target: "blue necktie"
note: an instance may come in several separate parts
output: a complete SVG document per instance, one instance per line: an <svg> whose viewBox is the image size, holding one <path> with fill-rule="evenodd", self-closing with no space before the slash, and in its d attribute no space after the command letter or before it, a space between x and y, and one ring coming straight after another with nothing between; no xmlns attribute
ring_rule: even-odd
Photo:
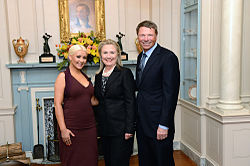
<svg viewBox="0 0 250 166"><path fill-rule="evenodd" d="M145 66L146 59L147 55L144 53L142 56L140 63L140 68L142 72Z"/></svg>
<svg viewBox="0 0 250 166"><path fill-rule="evenodd" d="M141 80L142 74L144 69L147 55L144 53L141 58L140 64L139 67L139 83Z"/></svg>

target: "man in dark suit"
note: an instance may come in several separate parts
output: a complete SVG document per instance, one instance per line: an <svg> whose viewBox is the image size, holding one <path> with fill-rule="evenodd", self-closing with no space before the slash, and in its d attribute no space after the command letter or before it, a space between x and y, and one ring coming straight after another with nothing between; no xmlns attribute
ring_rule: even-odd
<svg viewBox="0 0 250 166"><path fill-rule="evenodd" d="M158 33L156 24L150 21L144 21L138 24L136 31L137 31L138 40L143 50L138 57L136 71L136 81L138 93L137 96L137 136L138 146L139 166L174 166L173 149L173 142L175 130L174 121L174 116L178 98L180 79L179 66L178 59L174 53L156 43Z"/></svg>

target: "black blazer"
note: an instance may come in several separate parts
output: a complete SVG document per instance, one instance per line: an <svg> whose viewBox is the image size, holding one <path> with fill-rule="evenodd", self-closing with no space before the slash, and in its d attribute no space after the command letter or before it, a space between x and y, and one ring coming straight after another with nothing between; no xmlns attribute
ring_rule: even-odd
<svg viewBox="0 0 250 166"><path fill-rule="evenodd" d="M148 60L142 74L140 83L138 79L139 70L140 70L139 66L142 53L138 56L136 71L136 81L138 93L137 96L137 112L138 122L143 130L145 135L151 137L156 138L157 129L159 124L163 125L169 128L168 134L169 136L174 135L174 117L178 96L179 91L180 79L179 66L178 59L174 53L169 50L162 47L158 44Z"/></svg>
<svg viewBox="0 0 250 166"><path fill-rule="evenodd" d="M101 93L102 83L102 72L101 72L95 76L95 82L94 91L95 95L99 101L99 105L95 109L95 113L97 122L98 136L115 136L122 135L126 133L130 133L133 134L135 129L134 125L135 123L135 92L136 86L133 75L130 69L122 67L115 67L108 80L106 84L105 92L104 97Z"/></svg>

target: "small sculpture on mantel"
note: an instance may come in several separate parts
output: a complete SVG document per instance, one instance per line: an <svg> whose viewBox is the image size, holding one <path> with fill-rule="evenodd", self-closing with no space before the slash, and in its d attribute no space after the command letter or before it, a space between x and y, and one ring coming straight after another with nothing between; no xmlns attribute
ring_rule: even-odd
<svg viewBox="0 0 250 166"><path fill-rule="evenodd" d="M120 32L115 36L119 39L118 40L117 42L120 47L121 51L121 56L122 60L128 60L128 54L127 53L123 51L123 46L122 45L121 38L125 36L125 35Z"/></svg>
<svg viewBox="0 0 250 166"><path fill-rule="evenodd" d="M43 46L43 50L44 52L39 58L39 62L42 63L54 63L55 61L55 57L54 55L50 53L50 48L48 42L48 41L52 36L46 33L44 34L46 35L43 35L44 42Z"/></svg>
<svg viewBox="0 0 250 166"><path fill-rule="evenodd" d="M43 50L45 55L46 54L50 54L50 48L48 44L49 37L50 39L52 36L46 33L45 34L44 36L43 34L43 38L45 42L44 43Z"/></svg>

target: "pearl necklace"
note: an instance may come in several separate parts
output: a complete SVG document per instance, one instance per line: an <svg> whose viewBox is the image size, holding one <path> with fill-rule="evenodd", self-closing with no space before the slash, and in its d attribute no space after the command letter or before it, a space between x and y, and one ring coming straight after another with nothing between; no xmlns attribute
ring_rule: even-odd
<svg viewBox="0 0 250 166"><path fill-rule="evenodd" d="M110 75L113 71L115 67L115 66L107 72L104 72L106 68L106 66L103 71L102 76L106 76L106 77L110 76Z"/></svg>

